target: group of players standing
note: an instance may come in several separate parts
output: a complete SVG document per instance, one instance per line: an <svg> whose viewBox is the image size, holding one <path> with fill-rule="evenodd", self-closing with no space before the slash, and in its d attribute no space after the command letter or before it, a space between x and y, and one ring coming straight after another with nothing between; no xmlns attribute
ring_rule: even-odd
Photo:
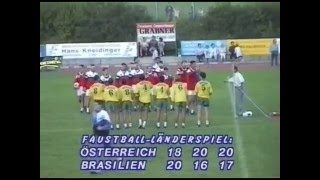
<svg viewBox="0 0 320 180"><path fill-rule="evenodd" d="M194 110L197 103L198 111L197 113L198 119L197 123L199 127L204 120L207 127L209 124L208 113L209 101L210 97L213 93L211 83L206 80L206 73L199 70L195 61L188 63L184 60L176 72L175 78L168 74L168 68L164 66L160 60L154 66L150 67L144 72L139 64L133 64L129 65L122 63L121 70L117 72L115 78L110 75L107 68L102 69L102 77L91 68L87 70L84 68L76 75L74 84L81 107L80 111L89 113L93 103L97 103L107 110L111 117L116 129L120 129L120 123L125 128L130 128L133 126L132 115L132 111L139 111L140 115L139 122L139 128L146 128L146 123L149 119L149 112L154 108L157 112L157 127L160 128L162 120L164 129L167 125L167 110L177 111L175 126L177 128L180 121L183 128L185 127L186 113L195 114ZM205 117L202 119L202 111L204 111ZM161 114L164 114L164 118L161 118Z"/></svg>

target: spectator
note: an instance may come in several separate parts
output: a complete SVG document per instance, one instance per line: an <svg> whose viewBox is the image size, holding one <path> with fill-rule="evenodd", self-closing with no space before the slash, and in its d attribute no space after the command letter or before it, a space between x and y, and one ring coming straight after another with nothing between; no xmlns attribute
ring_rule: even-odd
<svg viewBox="0 0 320 180"><path fill-rule="evenodd" d="M174 14L173 10L174 12L173 8L169 2L168 3L165 9L167 18L168 18L168 21L171 22L173 18L173 12Z"/></svg>
<svg viewBox="0 0 320 180"><path fill-rule="evenodd" d="M198 45L198 47L196 51L196 56L199 62L202 62L205 56L204 52L204 48L203 50L202 46L200 42Z"/></svg>
<svg viewBox="0 0 320 180"><path fill-rule="evenodd" d="M159 55L160 57L165 55L164 51L165 43L166 42L164 42L162 37L160 37L159 40L158 44L159 50Z"/></svg>
<svg viewBox="0 0 320 180"><path fill-rule="evenodd" d="M139 43L139 52L141 57L146 56L147 56L148 52L148 42L146 42L146 38L144 36L141 41Z"/></svg>
<svg viewBox="0 0 320 180"><path fill-rule="evenodd" d="M215 44L213 43L212 42L210 50L210 55L212 59L213 57L213 59L217 60L217 49Z"/></svg>
<svg viewBox="0 0 320 180"><path fill-rule="evenodd" d="M158 41L157 41L155 36L152 36L152 38L149 42L148 44L149 46L149 50L151 54L153 54L153 50L156 49L158 49Z"/></svg>
<svg viewBox="0 0 320 180"><path fill-rule="evenodd" d="M180 11L178 9L174 9L174 17L176 21L179 19Z"/></svg>
<svg viewBox="0 0 320 180"><path fill-rule="evenodd" d="M159 57L159 54L156 48L151 49L153 50L152 53L152 58L155 62Z"/></svg>
<svg viewBox="0 0 320 180"><path fill-rule="evenodd" d="M198 8L198 13L199 17L203 17L204 15L204 11L201 7L199 10Z"/></svg>
<svg viewBox="0 0 320 180"><path fill-rule="evenodd" d="M224 44L222 42L221 45L219 49L219 51L220 57L222 62L225 61L226 57L226 48Z"/></svg>
<svg viewBox="0 0 320 180"><path fill-rule="evenodd" d="M237 43L235 46L235 48L236 60L238 61L242 61L243 59L243 55L240 47Z"/></svg>
<svg viewBox="0 0 320 180"><path fill-rule="evenodd" d="M278 61L279 51L279 47L277 43L277 41L278 40L274 39L272 44L270 48L271 54L271 66L278 66Z"/></svg>
<svg viewBox="0 0 320 180"><path fill-rule="evenodd" d="M230 46L229 49L230 56L230 60L235 59L236 59L235 49L235 45L233 41L232 41Z"/></svg>
<svg viewBox="0 0 320 180"><path fill-rule="evenodd" d="M208 44L207 46L206 44L205 49L205 58L207 61L208 64L210 62L208 61L212 58L211 51L211 50Z"/></svg>

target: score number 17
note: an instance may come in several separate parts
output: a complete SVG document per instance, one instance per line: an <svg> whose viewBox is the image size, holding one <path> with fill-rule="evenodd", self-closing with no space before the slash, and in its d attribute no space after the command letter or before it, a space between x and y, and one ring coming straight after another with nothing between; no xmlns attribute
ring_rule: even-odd
<svg viewBox="0 0 320 180"><path fill-rule="evenodd" d="M234 160L223 160L219 162L219 167L221 171L227 170L226 171L232 170L232 168L234 164Z"/></svg>

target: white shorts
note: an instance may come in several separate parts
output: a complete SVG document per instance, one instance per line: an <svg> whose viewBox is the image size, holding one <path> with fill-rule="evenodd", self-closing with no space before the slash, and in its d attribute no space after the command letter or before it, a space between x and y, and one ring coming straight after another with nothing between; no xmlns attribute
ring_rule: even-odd
<svg viewBox="0 0 320 180"><path fill-rule="evenodd" d="M77 92L77 96L81 96L85 94L85 93L82 86L81 86L76 90Z"/></svg>
<svg viewBox="0 0 320 180"><path fill-rule="evenodd" d="M133 93L138 93L137 85L132 85Z"/></svg>
<svg viewBox="0 0 320 180"><path fill-rule="evenodd" d="M90 96L90 92L91 91L87 90L86 89L85 94L88 98Z"/></svg>
<svg viewBox="0 0 320 180"><path fill-rule="evenodd" d="M196 94L194 90L188 90L188 92L187 92L189 96L193 95L197 95Z"/></svg>

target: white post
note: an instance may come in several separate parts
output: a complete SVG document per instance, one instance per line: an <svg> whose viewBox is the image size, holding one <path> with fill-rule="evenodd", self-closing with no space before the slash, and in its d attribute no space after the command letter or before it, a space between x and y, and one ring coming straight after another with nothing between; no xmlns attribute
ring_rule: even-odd
<svg viewBox="0 0 320 180"><path fill-rule="evenodd" d="M158 2L155 2L156 14L156 18L158 21Z"/></svg>
<svg viewBox="0 0 320 180"><path fill-rule="evenodd" d="M193 1L192 3L192 7L193 15L193 20L195 17L195 5Z"/></svg>

